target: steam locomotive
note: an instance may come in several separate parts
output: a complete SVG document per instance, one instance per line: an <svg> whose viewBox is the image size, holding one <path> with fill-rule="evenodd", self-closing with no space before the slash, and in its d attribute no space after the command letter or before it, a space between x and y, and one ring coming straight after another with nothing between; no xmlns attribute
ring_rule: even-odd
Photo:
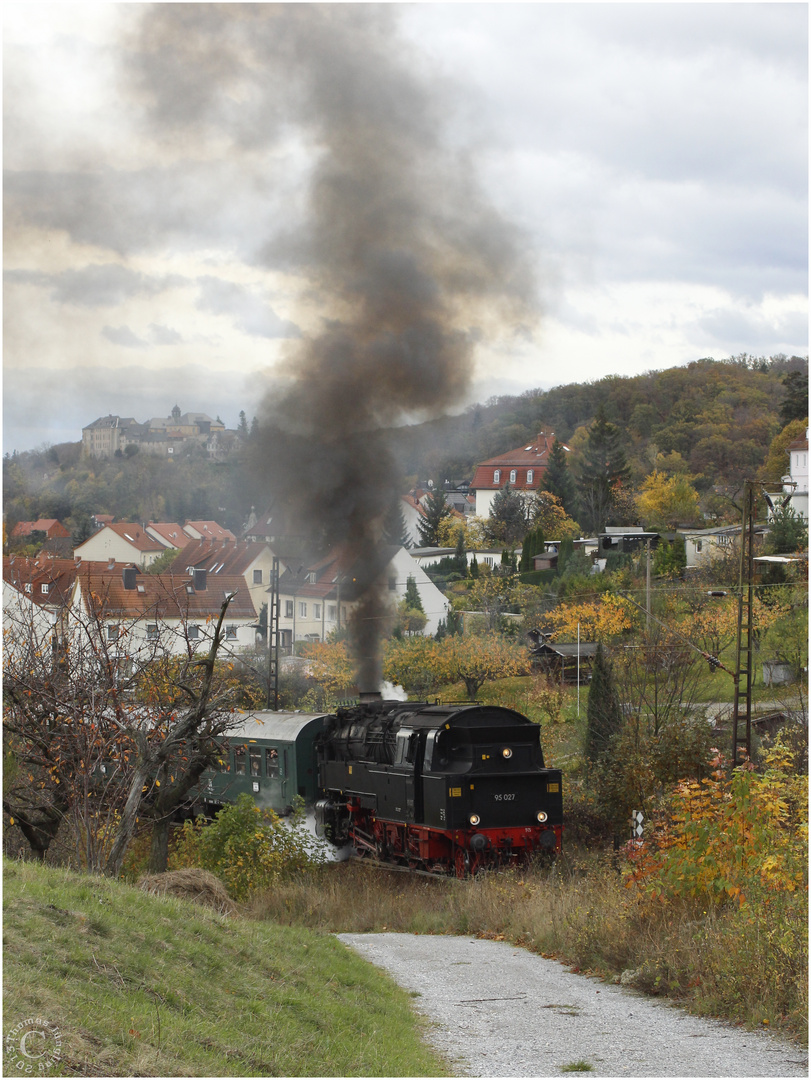
<svg viewBox="0 0 811 1080"><path fill-rule="evenodd" d="M318 715L257 713L229 736L229 751L218 774L208 774L203 791L211 811L247 789L258 803L284 813L296 793L314 806L317 831L337 848L351 845L358 856L427 872L465 876L481 869L520 865L537 853L560 851L562 826L561 771L545 768L538 726L513 709L475 704L435 704L384 700L377 694L365 694L357 705Z"/></svg>

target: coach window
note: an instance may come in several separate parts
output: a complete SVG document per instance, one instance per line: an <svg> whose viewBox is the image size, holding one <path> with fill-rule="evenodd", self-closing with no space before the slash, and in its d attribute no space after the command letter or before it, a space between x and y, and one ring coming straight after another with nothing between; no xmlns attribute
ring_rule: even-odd
<svg viewBox="0 0 811 1080"><path fill-rule="evenodd" d="M249 757L250 775L253 777L259 777L261 774L261 751L259 747L252 747L249 748Z"/></svg>
<svg viewBox="0 0 811 1080"><path fill-rule="evenodd" d="M266 754L266 775L271 778L279 776L279 757L277 748L272 747L267 749Z"/></svg>
<svg viewBox="0 0 811 1080"><path fill-rule="evenodd" d="M235 747L234 751L235 767L235 775L246 776L246 749L244 745Z"/></svg>

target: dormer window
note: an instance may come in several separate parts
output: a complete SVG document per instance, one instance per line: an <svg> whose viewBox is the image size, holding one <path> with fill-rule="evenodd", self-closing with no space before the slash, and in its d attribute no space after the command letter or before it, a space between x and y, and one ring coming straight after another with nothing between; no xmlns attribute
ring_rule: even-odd
<svg viewBox="0 0 811 1080"><path fill-rule="evenodd" d="M500 469L495 469L493 476L493 482L497 484L500 482Z"/></svg>
<svg viewBox="0 0 811 1080"><path fill-rule="evenodd" d="M516 482L516 478L517 474L515 469L514 469L510 471L510 477L509 481L512 485Z"/></svg>
<svg viewBox="0 0 811 1080"><path fill-rule="evenodd" d="M41 585L41 591L43 595L45 595L49 593L49 586L46 582Z"/></svg>

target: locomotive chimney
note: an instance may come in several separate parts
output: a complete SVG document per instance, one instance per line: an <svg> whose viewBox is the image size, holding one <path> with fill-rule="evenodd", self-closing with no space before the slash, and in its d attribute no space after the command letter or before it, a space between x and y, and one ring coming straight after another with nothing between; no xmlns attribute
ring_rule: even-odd
<svg viewBox="0 0 811 1080"><path fill-rule="evenodd" d="M361 691L359 694L359 700L361 704L373 704L382 701L382 693L379 691Z"/></svg>

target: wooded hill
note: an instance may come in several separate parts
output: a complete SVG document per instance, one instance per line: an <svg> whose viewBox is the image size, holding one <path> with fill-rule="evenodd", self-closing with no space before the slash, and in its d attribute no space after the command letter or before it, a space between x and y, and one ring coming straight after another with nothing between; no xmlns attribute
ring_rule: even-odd
<svg viewBox="0 0 811 1080"><path fill-rule="evenodd" d="M407 481L434 479L434 483L470 481L476 463L526 443L541 430L553 432L573 449L573 461L587 449L589 430L600 410L616 429L627 464L629 491L637 491L652 471L689 474L704 506L722 518L731 505L715 492L734 492L745 478L755 477L775 483L788 463L779 452L763 474L771 443L790 421L804 421L808 411L808 357L752 357L745 354L725 360L702 359L684 366L632 377L609 376L595 382L566 385L491 399L456 416L398 429L392 434L396 455ZM208 461L200 447L190 447L169 461L142 454L102 460L81 459L81 443L68 443L4 457L4 510L7 535L15 521L57 517L80 538L89 526L89 513L108 513L123 521L214 519L239 534L252 506L262 513L265 497L263 475L273 467L270 461L250 469L251 438L244 454L218 463Z"/></svg>
<svg viewBox="0 0 811 1080"><path fill-rule="evenodd" d="M558 439L575 448L584 446L586 431L602 404L608 420L621 429L632 483L637 485L655 468L659 455L680 454L699 491L718 485L734 486L757 473L766 460L770 443L788 422L808 416L808 358L778 356L759 359L746 354L725 360L702 359L684 366L631 377L608 376L592 383L562 385L547 391L533 390L518 396L491 398L486 404L472 406L462 415L408 428L399 433L400 459L406 472L437 482L470 480L476 463L526 443L542 430L554 432Z"/></svg>

